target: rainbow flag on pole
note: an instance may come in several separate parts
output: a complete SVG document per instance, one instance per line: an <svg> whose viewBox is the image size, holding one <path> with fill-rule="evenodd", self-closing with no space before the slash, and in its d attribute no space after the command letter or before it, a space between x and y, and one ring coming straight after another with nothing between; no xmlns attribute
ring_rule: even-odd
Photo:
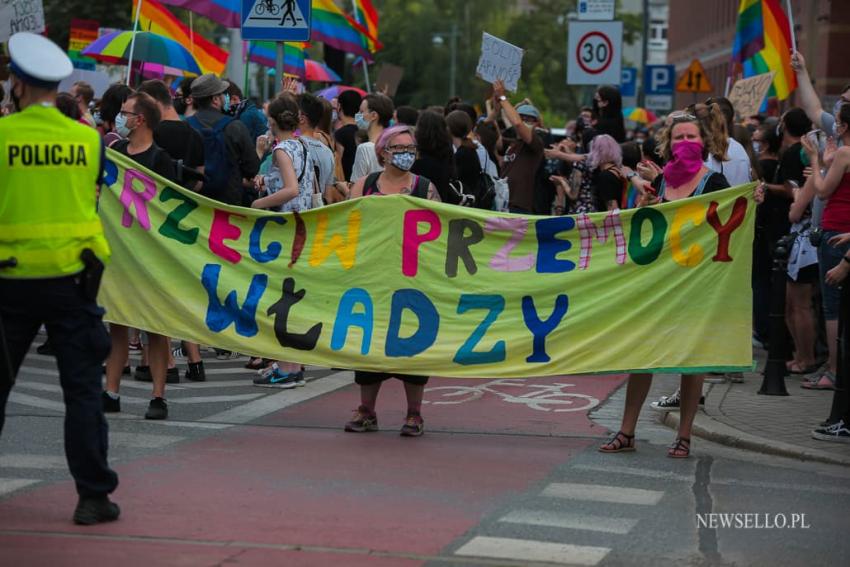
<svg viewBox="0 0 850 567"><path fill-rule="evenodd" d="M792 40L789 20L778 0L741 0L739 7L736 34L733 46L733 61L743 64L744 78L773 71L777 72L768 96L775 96L781 100L786 99L797 87L796 76L790 64Z"/></svg>
<svg viewBox="0 0 850 567"><path fill-rule="evenodd" d="M320 41L337 49L363 56L371 60L370 40L376 44L376 50L382 47L375 37L371 37L366 28L340 9L332 0L312 0L313 17L311 31L311 41Z"/></svg>
<svg viewBox="0 0 850 567"><path fill-rule="evenodd" d="M305 51L301 43L284 43L284 73L295 75L304 79L306 75L305 64ZM265 67L275 68L277 52L276 49L277 43L268 41L249 41L248 53L249 61Z"/></svg>
<svg viewBox="0 0 850 567"><path fill-rule="evenodd" d="M228 52L222 49L202 36L194 33L163 6L155 0L134 0L132 17L135 18L139 3L141 1L141 12L139 16L139 29L143 31L150 31L174 40L184 46L195 58L203 73L213 73L219 76L223 73L227 63Z"/></svg>
<svg viewBox="0 0 850 567"><path fill-rule="evenodd" d="M241 20L241 4L240 0L162 0L163 3L174 6L187 9L198 14L206 17L229 28L240 28Z"/></svg>
<svg viewBox="0 0 850 567"><path fill-rule="evenodd" d="M368 33L367 39L370 51L373 53L379 49L377 40L378 34L379 14L370 0L354 0L355 9L354 16L356 22L363 26Z"/></svg>

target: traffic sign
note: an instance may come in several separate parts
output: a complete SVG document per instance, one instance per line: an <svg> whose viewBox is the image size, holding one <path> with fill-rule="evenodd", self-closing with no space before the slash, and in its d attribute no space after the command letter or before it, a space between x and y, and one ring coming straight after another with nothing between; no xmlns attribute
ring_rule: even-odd
<svg viewBox="0 0 850 567"><path fill-rule="evenodd" d="M622 69L620 86L621 96L626 97L632 97L636 96L637 88L637 69L632 67Z"/></svg>
<svg viewBox="0 0 850 567"><path fill-rule="evenodd" d="M675 83L675 67L672 65L648 65L645 67L644 86L644 91L646 95L668 95L673 94Z"/></svg>
<svg viewBox="0 0 850 567"><path fill-rule="evenodd" d="M309 41L310 37L312 0L242 0L241 24L242 40L296 41Z"/></svg>
<svg viewBox="0 0 850 567"><path fill-rule="evenodd" d="M705 93L709 93L714 90L700 61L695 59L691 63L688 68L678 81L676 87L676 92Z"/></svg>
<svg viewBox="0 0 850 567"><path fill-rule="evenodd" d="M571 21L569 25L568 42L568 63L567 84L575 85L588 84L592 85L607 84L621 84L622 44L623 25L621 21L603 22L585 22Z"/></svg>
<svg viewBox="0 0 850 567"><path fill-rule="evenodd" d="M614 19L615 5L615 0L579 0L577 7L578 20L607 20L609 21Z"/></svg>

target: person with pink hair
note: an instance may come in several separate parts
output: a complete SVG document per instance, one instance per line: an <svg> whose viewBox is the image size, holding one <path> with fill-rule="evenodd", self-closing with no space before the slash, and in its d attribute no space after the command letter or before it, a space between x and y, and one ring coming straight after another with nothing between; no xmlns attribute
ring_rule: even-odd
<svg viewBox="0 0 850 567"><path fill-rule="evenodd" d="M374 146L378 162L384 169L361 178L351 187L349 199L374 196L405 195L439 201L440 197L435 187L427 178L412 174L410 170L417 156L417 148L413 131L409 126L401 125L384 130ZM385 372L356 371L355 382L360 386L361 402L350 421L345 424L345 432L371 432L379 430L375 406L382 382L393 377L403 381L408 407L406 420L400 432L402 436L418 437L424 433L424 422L421 416L421 405L428 376L416 376Z"/></svg>
<svg viewBox="0 0 850 567"><path fill-rule="evenodd" d="M590 153L586 155L575 154L570 147L563 144L557 148L546 150L545 154L548 159L559 159L574 163L574 176L569 182L564 176L551 176L550 180L554 183L557 191L556 203L554 207L555 214L574 214L613 210L618 208L624 186L624 177L620 170L622 163L622 151L620 146L612 136L605 134L594 136L591 146ZM569 206L564 200L569 197Z"/></svg>

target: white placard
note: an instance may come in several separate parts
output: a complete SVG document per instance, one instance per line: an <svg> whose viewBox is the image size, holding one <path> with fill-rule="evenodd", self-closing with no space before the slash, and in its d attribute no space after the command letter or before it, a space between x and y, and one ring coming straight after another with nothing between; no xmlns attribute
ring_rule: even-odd
<svg viewBox="0 0 850 567"><path fill-rule="evenodd" d="M613 20L615 11L615 0L579 0L577 6L578 20Z"/></svg>
<svg viewBox="0 0 850 567"><path fill-rule="evenodd" d="M673 95L665 95L645 95L644 106L647 110L651 110L655 112L666 112L671 110L673 106Z"/></svg>
<svg viewBox="0 0 850 567"><path fill-rule="evenodd" d="M5 42L15 33L25 31L40 33L45 30L43 5L41 0L0 0L0 42Z"/></svg>
<svg viewBox="0 0 850 567"><path fill-rule="evenodd" d="M483 33L481 54L476 71L477 76L491 83L498 79L503 81L506 89L513 92L517 90L521 72L521 66L524 50L485 32Z"/></svg>
<svg viewBox="0 0 850 567"><path fill-rule="evenodd" d="M621 21L605 22L583 22L573 21L569 23L567 63L567 85L595 85L608 84L619 85L621 80L622 54L622 39L623 25Z"/></svg>

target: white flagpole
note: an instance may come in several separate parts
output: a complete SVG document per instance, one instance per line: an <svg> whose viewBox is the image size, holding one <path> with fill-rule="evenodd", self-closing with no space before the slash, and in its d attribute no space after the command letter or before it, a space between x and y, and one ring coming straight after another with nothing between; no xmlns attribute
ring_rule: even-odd
<svg viewBox="0 0 850 567"><path fill-rule="evenodd" d="M362 61L362 65L364 73L367 90L368 93L371 93L371 85L367 61L366 61L365 56ZM356 0L352 0L353 14L354 18L359 24L363 25L364 23L359 20L357 13L357 7Z"/></svg>
<svg viewBox="0 0 850 567"><path fill-rule="evenodd" d="M790 30L790 34L792 45L792 53L795 53L797 50L797 45L795 31L795 27L793 13L790 0L786 0L787 14L789 22Z"/></svg>
<svg viewBox="0 0 850 567"><path fill-rule="evenodd" d="M132 70L132 65L136 38L136 34L138 29L139 22L141 9L143 0L138 0L138 4L136 14L133 30L133 34L131 42L128 63L127 84L129 87L131 78Z"/></svg>

